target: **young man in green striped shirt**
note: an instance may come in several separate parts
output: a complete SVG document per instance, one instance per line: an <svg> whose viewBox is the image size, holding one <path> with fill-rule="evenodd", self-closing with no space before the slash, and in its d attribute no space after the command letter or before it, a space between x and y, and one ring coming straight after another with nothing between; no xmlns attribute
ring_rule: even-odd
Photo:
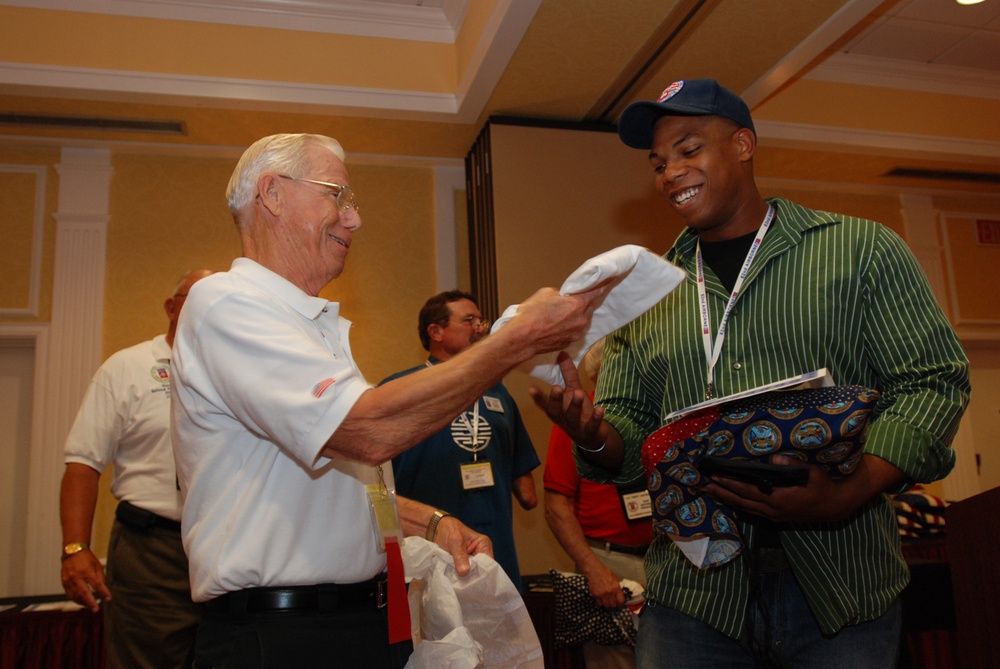
<svg viewBox="0 0 1000 669"><path fill-rule="evenodd" d="M640 619L637 667L843 667L880 669L896 665L901 623L898 596L909 578L887 492L945 477L956 459L950 447L970 392L968 361L915 259L898 236L878 223L856 217L810 210L781 198L762 198L752 176L756 136L746 103L711 79L671 83L658 100L631 104L620 119L619 134L626 145L647 150L656 188L688 226L665 257L688 271L689 281L644 315L610 336L593 406L580 388L571 362L562 361L566 389L555 387L547 396L533 389L536 402L574 438L581 474L596 481L628 486L644 476L640 455L643 442L673 412L713 396L725 396L825 367L838 384L856 384L879 390L881 397L871 419L862 462L852 476L835 481L814 466L807 485L778 488L767 494L735 479L715 478L703 492L736 510L746 552L722 567L702 570L689 563L667 536L657 535L646 559L648 608ZM795 461L776 454L771 463L792 465Z"/></svg>

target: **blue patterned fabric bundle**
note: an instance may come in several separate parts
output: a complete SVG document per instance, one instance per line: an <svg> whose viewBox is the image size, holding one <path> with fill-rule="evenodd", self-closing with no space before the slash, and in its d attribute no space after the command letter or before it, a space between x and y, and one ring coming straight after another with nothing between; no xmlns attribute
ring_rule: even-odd
<svg viewBox="0 0 1000 669"><path fill-rule="evenodd" d="M707 538L710 544L699 567L718 567L734 559L742 550L742 542L733 510L710 499L699 490L704 481L697 465L702 457L711 455L738 460L767 462L770 455L780 453L820 467L831 477L840 478L851 474L860 463L867 426L879 392L860 386L849 385L806 390L771 392L710 407L690 414L657 430L644 442L642 456L653 506L653 529L677 540Z"/></svg>

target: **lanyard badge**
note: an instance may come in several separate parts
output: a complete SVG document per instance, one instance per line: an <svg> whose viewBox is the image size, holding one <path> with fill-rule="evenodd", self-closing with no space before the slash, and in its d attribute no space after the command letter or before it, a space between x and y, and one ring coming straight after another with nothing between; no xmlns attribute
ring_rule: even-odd
<svg viewBox="0 0 1000 669"><path fill-rule="evenodd" d="M366 486L366 491L368 498L372 524L375 531L376 547L380 552L385 552L386 541L389 537L397 541L403 539L394 490L389 490L385 483L382 465L376 467L378 479L377 483Z"/></svg>
<svg viewBox="0 0 1000 669"><path fill-rule="evenodd" d="M711 327L707 294L704 278L704 267L700 247L700 239L696 247L696 266L702 336L707 368L705 400L711 399L715 393L714 378L714 369L720 357L729 317L757 252L774 219L775 207L769 204L766 215L748 252L720 322L719 329L713 344L711 336Z"/></svg>
<svg viewBox="0 0 1000 669"><path fill-rule="evenodd" d="M460 464L460 471L463 490L471 490L481 488L492 487L495 483L491 462L485 460L480 463L478 454L488 446L491 435L489 423L484 418L482 422L486 429L480 432L481 425L479 405L481 401L477 400L472 409L471 422L467 412L463 412L458 419L467 432L460 437L453 432L453 437L459 447L472 453L473 459L472 464Z"/></svg>
<svg viewBox="0 0 1000 669"><path fill-rule="evenodd" d="M389 490L385 484L382 466L376 466L378 483L366 486L373 526L377 531L376 547L386 554L387 569L388 629L389 643L393 644L411 639L411 625L400 545L402 538L401 528L394 490Z"/></svg>

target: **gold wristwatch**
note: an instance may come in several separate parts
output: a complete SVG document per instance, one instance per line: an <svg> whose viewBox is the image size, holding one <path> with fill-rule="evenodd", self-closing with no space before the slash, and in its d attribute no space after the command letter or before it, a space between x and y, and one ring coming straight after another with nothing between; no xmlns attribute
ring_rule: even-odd
<svg viewBox="0 0 1000 669"><path fill-rule="evenodd" d="M445 517L451 516L451 514L442 510L436 510L432 516L427 526L425 537L428 541L433 541L436 534L437 527L440 521Z"/></svg>
<svg viewBox="0 0 1000 669"><path fill-rule="evenodd" d="M87 543L77 542L73 542L64 546L61 558L63 560L75 554L89 549L89 545Z"/></svg>

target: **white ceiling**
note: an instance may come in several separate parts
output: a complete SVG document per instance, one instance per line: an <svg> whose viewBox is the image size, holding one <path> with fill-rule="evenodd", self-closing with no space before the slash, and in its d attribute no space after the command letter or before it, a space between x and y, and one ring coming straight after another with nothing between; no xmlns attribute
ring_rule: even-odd
<svg viewBox="0 0 1000 669"><path fill-rule="evenodd" d="M893 6L882 16L843 48L842 52L850 55L893 59L925 64L959 67L996 72L1000 72L1000 1L988 0L975 5L962 6L953 0L905 0Z"/></svg>
<svg viewBox="0 0 1000 669"><path fill-rule="evenodd" d="M807 179L822 166L851 160L850 152L884 152L887 163L904 154L956 171L968 165L1000 171L1000 134L991 129L1000 94L1000 0L964 7L950 0L507 0L491 0L489 21L460 37L478 36L454 88L442 90L337 77L351 69L350 57L330 63L330 77L297 78L272 68L258 79L256 70L212 69L214 53L206 52L198 70L132 67L128 57L112 62L91 57L89 68L53 48L32 59L19 59L13 45L0 63L0 112L28 116L60 115L177 121L185 132L167 138L120 131L115 141L239 147L261 134L292 126L327 128L352 136L357 151L374 158L388 154L447 160L461 159L490 114L610 125L628 102L655 96L675 76L714 76L742 94L754 110L765 112L757 129L773 148L825 152L822 160L787 153L788 172ZM488 0L0 0L0 6L65 12L64 25L96 23L80 13L275 28L274 47L297 40L286 31L377 37L365 44L391 52L397 39L455 45L469 13ZM0 138L24 137L45 141L102 141L110 130L45 130L11 122L0 126ZM933 98L941 113L921 115L921 127L874 121L868 109L893 110ZM849 101L826 101L816 81L848 84ZM83 39L73 47L103 56L102 46ZM152 49L167 52L174 44L162 38ZM782 98L798 100L796 109L780 107ZM16 23L6 34L16 46ZM294 74L297 61L288 57L287 69ZM870 164L870 173L881 174L883 165ZM797 86L810 95L794 96Z"/></svg>
<svg viewBox="0 0 1000 669"><path fill-rule="evenodd" d="M804 77L935 92L951 91L974 97L1000 99L1000 0L989 0L965 7L952 0L901 0L875 12L866 27L836 52ZM0 0L3 5L152 18L171 19L454 44L472 0ZM464 101L421 95L415 100L396 91L381 96L378 91L352 91L357 108L398 115L400 111L414 112L419 119L425 112L454 114ZM519 41L533 12L516 9L518 4L537 6L539 0L500 0L501 12L520 13L515 26L493 36L508 41ZM502 50L494 43L490 59L483 58L483 66L506 62L514 45ZM315 104L306 91L282 91L289 102ZM750 89L742 92L752 104L773 90L766 86L763 92ZM863 11L865 6L880 5L880 1L853 0L845 5ZM479 88L496 83L499 71L484 77L478 72ZM467 121L480 111L466 104L460 118ZM181 92L188 86L171 79L165 86ZM475 102L485 104L487 93L481 91ZM39 83L45 83L45 72L38 72ZM75 78L92 73L72 73Z"/></svg>

